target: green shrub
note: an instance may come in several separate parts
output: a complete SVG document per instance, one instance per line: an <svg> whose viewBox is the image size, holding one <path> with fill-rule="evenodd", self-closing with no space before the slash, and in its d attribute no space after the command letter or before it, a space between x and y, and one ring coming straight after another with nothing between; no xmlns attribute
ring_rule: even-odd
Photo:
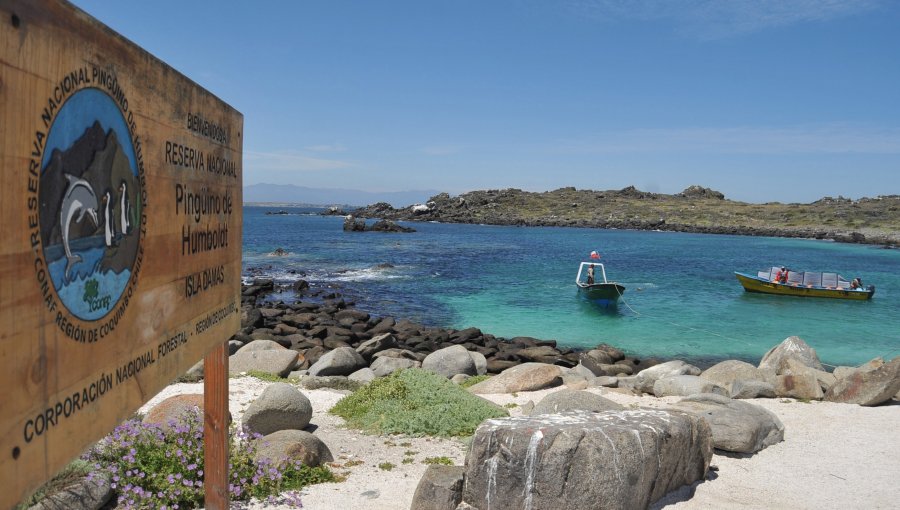
<svg viewBox="0 0 900 510"><path fill-rule="evenodd" d="M464 390L444 377L419 369L408 369L395 372L389 376L378 379L340 400L329 412L345 419L350 426L374 433L401 434L416 436L430 435L446 437L471 435L479 424L486 419L509 416L505 410Z"/></svg>
<svg viewBox="0 0 900 510"><path fill-rule="evenodd" d="M462 388L468 388L472 386L490 378L492 376L486 375L479 375L468 378L458 385Z"/></svg>

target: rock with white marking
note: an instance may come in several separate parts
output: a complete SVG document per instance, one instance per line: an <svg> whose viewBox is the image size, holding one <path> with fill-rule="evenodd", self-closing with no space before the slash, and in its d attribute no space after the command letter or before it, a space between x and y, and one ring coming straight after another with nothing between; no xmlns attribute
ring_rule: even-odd
<svg viewBox="0 0 900 510"><path fill-rule="evenodd" d="M704 478L712 456L711 429L703 419L686 413L656 410L624 410L595 413L581 411L558 414L486 420L475 432L467 459L463 501L475 508L588 510L593 509L633 509L646 508L670 491Z"/></svg>

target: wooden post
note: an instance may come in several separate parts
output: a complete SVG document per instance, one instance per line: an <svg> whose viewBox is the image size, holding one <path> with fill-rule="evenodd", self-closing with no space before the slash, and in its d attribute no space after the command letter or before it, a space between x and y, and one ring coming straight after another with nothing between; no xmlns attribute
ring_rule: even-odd
<svg viewBox="0 0 900 510"><path fill-rule="evenodd" d="M229 476L228 443L228 361L227 342L217 345L204 359L204 474L205 508L209 510L227 510L229 506L228 480Z"/></svg>

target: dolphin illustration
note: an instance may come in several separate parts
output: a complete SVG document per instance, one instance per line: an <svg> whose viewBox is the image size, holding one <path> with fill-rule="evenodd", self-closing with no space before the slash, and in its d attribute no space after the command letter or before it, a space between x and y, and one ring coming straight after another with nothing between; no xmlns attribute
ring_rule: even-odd
<svg viewBox="0 0 900 510"><path fill-rule="evenodd" d="M69 281L69 273L72 266L83 259L79 254L72 254L69 244L69 228L73 217L76 222L81 222L86 214L90 217L95 226L99 226L97 214L98 204L96 195L88 182L83 179L75 177L69 174L63 174L69 183L64 193L60 209L60 226L62 233L62 239L67 261L64 275L65 281Z"/></svg>

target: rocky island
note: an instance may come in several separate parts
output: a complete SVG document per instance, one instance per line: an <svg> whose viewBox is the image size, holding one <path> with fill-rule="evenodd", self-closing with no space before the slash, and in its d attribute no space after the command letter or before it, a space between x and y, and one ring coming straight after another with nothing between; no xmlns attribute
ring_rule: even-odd
<svg viewBox="0 0 900 510"><path fill-rule="evenodd" d="M553 226L653 230L722 234L827 239L842 242L895 246L900 244L900 194L853 200L841 197L826 197L809 204L771 202L758 204L729 200L720 192L696 185L672 195L641 191L632 186L619 190L595 191L568 187L546 192L530 192L514 189L472 191L456 196L443 193L434 196L426 203L397 208L382 202L349 212L355 217L393 220L528 226Z"/></svg>

